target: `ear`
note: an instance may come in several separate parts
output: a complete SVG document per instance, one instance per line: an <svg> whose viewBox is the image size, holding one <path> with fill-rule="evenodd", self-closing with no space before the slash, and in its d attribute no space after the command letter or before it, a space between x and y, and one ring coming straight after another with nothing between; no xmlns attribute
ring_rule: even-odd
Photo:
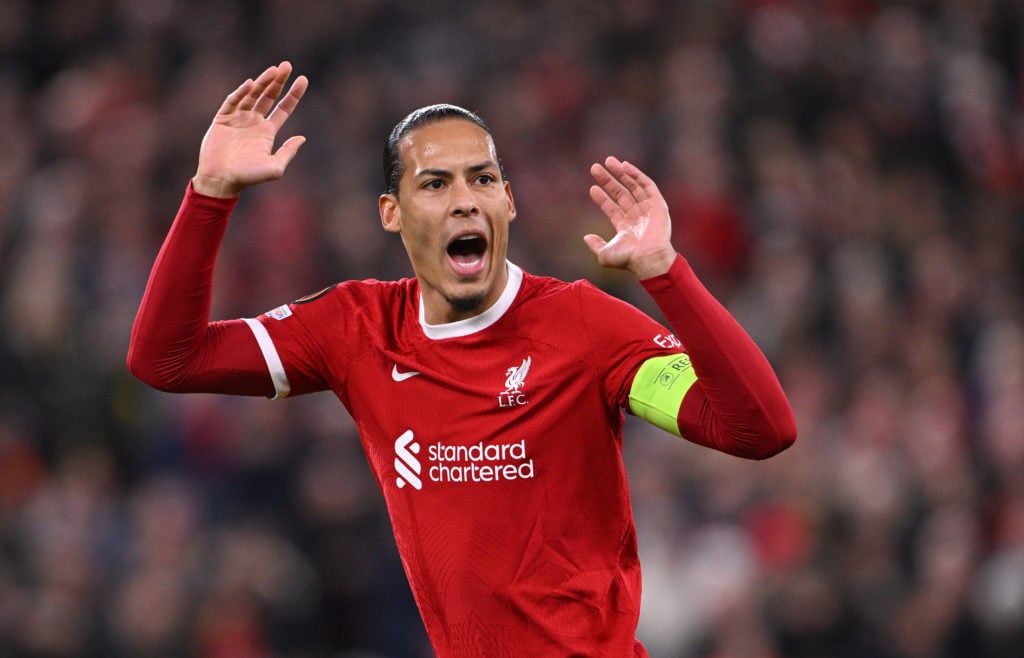
<svg viewBox="0 0 1024 658"><path fill-rule="evenodd" d="M378 200L379 210L382 225L385 231L393 233L401 233L401 214L400 207L396 195L388 193L380 196Z"/></svg>
<svg viewBox="0 0 1024 658"><path fill-rule="evenodd" d="M509 221L512 221L516 216L516 208L509 181L504 181L504 189L507 200L509 211Z"/></svg>

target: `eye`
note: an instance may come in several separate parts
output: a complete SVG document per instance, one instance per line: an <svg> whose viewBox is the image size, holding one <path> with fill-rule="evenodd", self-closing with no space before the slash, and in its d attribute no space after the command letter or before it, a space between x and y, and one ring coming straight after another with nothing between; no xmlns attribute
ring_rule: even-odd
<svg viewBox="0 0 1024 658"><path fill-rule="evenodd" d="M425 182L422 187L425 189L438 190L444 186L444 182L440 179L431 179Z"/></svg>
<svg viewBox="0 0 1024 658"><path fill-rule="evenodd" d="M487 173L481 174L475 178L477 183L483 185L487 185L496 181L497 179L494 175Z"/></svg>

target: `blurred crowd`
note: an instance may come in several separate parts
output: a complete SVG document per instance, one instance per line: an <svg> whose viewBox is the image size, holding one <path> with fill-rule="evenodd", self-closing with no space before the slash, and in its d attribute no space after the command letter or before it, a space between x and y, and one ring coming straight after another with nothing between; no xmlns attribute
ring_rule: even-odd
<svg viewBox="0 0 1024 658"><path fill-rule="evenodd" d="M386 513L347 413L329 393L281 401L160 394L131 379L124 366L129 330L154 258L193 170L200 140L217 106L240 81L287 57L312 83L286 131L309 139L283 180L245 192L228 231L216 275L215 318L250 317L341 279L411 275L400 242L379 227L380 147L392 124L416 106L447 100L481 112L494 133L518 203L510 258L532 272L592 282L658 316L639 286L620 273L600 270L579 238L609 229L587 196L589 163L613 153L650 171L670 202L677 248L766 350L798 414L799 442L772 461L746 462L693 446L629 419L624 440L646 579L639 635L655 658L1012 658L1024 648L1024 5L1014 0L437 0L3 0L0 14L0 657L222 658L419 657L431 655L393 545Z"/></svg>

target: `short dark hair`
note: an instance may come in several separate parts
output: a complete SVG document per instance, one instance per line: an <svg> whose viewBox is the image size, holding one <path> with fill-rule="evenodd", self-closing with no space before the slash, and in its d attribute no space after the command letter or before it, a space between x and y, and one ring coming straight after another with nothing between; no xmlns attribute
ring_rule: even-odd
<svg viewBox="0 0 1024 658"><path fill-rule="evenodd" d="M477 114L456 105L442 103L422 107L413 111L394 126L384 146L383 153L383 173L386 193L397 195L400 180L404 172L399 151L399 142L410 132L426 125L450 119L460 119L469 121L482 129L493 139L493 135L487 125ZM498 162L499 171L503 179L505 178L504 170L499 157Z"/></svg>

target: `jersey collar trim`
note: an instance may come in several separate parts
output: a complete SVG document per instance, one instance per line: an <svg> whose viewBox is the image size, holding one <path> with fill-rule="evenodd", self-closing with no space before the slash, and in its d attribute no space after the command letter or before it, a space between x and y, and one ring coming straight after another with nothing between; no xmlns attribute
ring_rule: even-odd
<svg viewBox="0 0 1024 658"><path fill-rule="evenodd" d="M419 303L419 322L427 338L435 340L467 336L483 330L497 322L509 309L518 293L522 283L523 275L521 268L506 260L508 277L505 288L498 300L490 307L478 315L466 319L448 323L434 325L428 324L425 320L424 306L421 293Z"/></svg>

